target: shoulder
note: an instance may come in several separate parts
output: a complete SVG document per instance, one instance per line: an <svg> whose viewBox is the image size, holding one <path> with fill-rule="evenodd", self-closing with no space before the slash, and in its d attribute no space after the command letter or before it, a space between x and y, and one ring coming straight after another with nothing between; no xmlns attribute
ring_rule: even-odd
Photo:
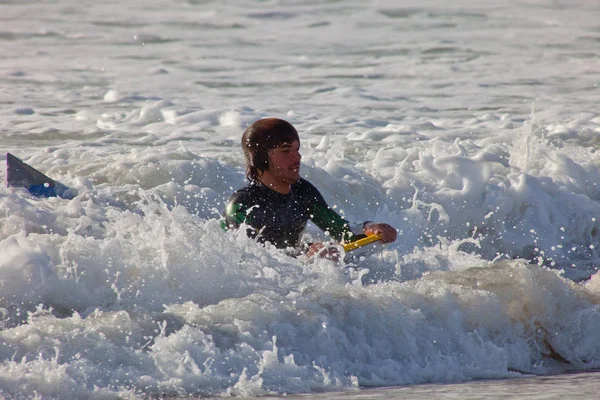
<svg viewBox="0 0 600 400"><path fill-rule="evenodd" d="M261 197L257 195L257 187L251 183L245 187L238 190L230 196L227 202L224 215L228 226L237 226L248 219L248 211L252 206L257 204L258 199Z"/></svg>
<svg viewBox="0 0 600 400"><path fill-rule="evenodd" d="M304 179L302 179L295 184L294 185L296 186L295 190L299 193L309 198L319 200L323 197L318 189L311 183Z"/></svg>
<svg viewBox="0 0 600 400"><path fill-rule="evenodd" d="M238 203L242 202L247 199L251 196L250 191L248 186L238 190L231 195L228 200L228 204Z"/></svg>
<svg viewBox="0 0 600 400"><path fill-rule="evenodd" d="M305 179L301 178L299 181L292 185L293 190L300 192L305 192L310 193L315 192L319 192L317 188L311 183Z"/></svg>
<svg viewBox="0 0 600 400"><path fill-rule="evenodd" d="M262 208L268 203L270 198L268 193L269 189L264 187L263 185L252 182L245 187L238 190L230 196L227 202L225 213L229 215L242 211L246 212L252 209L256 206Z"/></svg>
<svg viewBox="0 0 600 400"><path fill-rule="evenodd" d="M302 179L293 185L292 184L292 189L294 193L301 201L306 203L307 205L324 204L326 205L323 197L319 190L311 183L304 179Z"/></svg>
<svg viewBox="0 0 600 400"><path fill-rule="evenodd" d="M247 203L255 201L260 198L261 186L253 183L251 183L246 186L238 190L230 196L228 200L228 204L237 203Z"/></svg>

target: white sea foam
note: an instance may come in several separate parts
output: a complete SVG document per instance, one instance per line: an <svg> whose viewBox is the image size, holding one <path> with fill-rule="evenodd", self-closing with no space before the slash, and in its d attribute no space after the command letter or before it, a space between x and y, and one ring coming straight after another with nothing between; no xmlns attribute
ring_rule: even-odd
<svg viewBox="0 0 600 400"><path fill-rule="evenodd" d="M598 77L597 3L581 1L578 5L512 0L501 6L461 0L449 7L443 1L269 2L250 5L236 1L175 3L161 0L134 5L81 2L77 4L5 3L0 32L4 58L0 68L0 151L10 152L79 193L73 200L35 198L23 189L0 187L0 394L9 398L138 398L146 396L262 396L420 383L443 383L600 368L600 279L597 273L600 225ZM244 231L223 232L218 221L228 195L246 183L239 137L248 124L267 115L285 118L297 127L301 136L302 174L319 188L331 206L351 221L377 220L393 224L400 233L398 241L341 262L297 260L246 237ZM306 235L323 240L324 234L310 224Z"/></svg>

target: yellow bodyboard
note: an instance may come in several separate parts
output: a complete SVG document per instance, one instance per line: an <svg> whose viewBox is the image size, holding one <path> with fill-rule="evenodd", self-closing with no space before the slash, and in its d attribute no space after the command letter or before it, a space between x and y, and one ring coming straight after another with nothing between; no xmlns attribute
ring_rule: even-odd
<svg viewBox="0 0 600 400"><path fill-rule="evenodd" d="M353 242L345 244L343 244L344 251L346 252L354 250L369 244L380 240L381 239L381 235L371 235Z"/></svg>

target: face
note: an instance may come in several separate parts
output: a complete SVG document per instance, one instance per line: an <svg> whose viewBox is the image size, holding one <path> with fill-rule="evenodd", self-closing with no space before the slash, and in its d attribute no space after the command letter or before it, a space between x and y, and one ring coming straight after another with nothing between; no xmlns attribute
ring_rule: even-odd
<svg viewBox="0 0 600 400"><path fill-rule="evenodd" d="M278 147L268 151L269 157L269 167L267 171L276 181L286 184L291 184L300 180L300 164L301 156L299 152L300 142L296 140L290 143L284 143Z"/></svg>

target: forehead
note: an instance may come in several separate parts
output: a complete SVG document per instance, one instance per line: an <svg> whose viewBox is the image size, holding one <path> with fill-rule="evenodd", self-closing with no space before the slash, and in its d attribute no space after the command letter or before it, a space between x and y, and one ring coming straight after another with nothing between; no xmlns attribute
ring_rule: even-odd
<svg viewBox="0 0 600 400"><path fill-rule="evenodd" d="M276 146L275 148L290 148L299 147L300 143L298 140L295 140L291 142L283 142Z"/></svg>

